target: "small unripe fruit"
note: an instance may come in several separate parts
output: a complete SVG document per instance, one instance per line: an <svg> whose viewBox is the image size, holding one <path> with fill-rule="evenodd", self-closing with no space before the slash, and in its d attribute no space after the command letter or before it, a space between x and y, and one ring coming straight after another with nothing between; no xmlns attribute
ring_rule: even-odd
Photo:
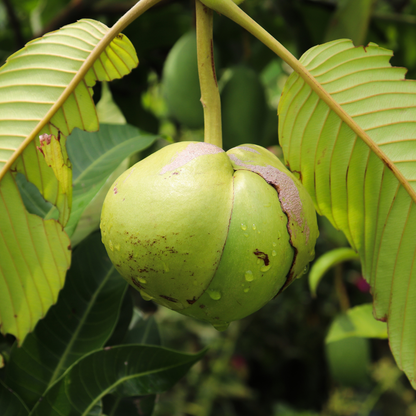
<svg viewBox="0 0 416 416"><path fill-rule="evenodd" d="M267 105L265 91L257 73L252 69L244 65L240 65L230 69L231 75L229 79L226 83L221 93L222 124L223 142L225 149L229 149L242 143L252 142L254 137L261 140L261 136L257 133L262 131L266 121L267 111Z"/></svg>
<svg viewBox="0 0 416 416"><path fill-rule="evenodd" d="M146 298L179 312L211 323L218 329L225 329L230 321L240 319L256 311L274 297L294 279L302 275L305 267L314 258L314 247L318 233L315 211L310 197L300 183L273 154L256 145L239 146L227 152L211 144L196 142L181 142L166 147L139 162L124 173L115 181L104 202L101 219L102 239L111 260L122 276Z"/></svg>
<svg viewBox="0 0 416 416"><path fill-rule="evenodd" d="M182 125L191 129L198 129L204 127L204 121L203 108L200 101L201 95L198 72L197 57L197 40L195 31L190 31L181 37L173 46L168 55L163 68L162 84L163 92L169 114L174 119ZM218 61L217 56L215 61Z"/></svg>

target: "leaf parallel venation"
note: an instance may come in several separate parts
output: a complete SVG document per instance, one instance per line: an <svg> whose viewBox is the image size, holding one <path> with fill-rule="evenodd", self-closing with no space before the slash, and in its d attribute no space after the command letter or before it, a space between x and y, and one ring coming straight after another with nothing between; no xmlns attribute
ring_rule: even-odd
<svg viewBox="0 0 416 416"><path fill-rule="evenodd" d="M124 76L137 66L138 62L134 48L129 40L123 35L116 36L91 64L84 77L76 78L83 64L94 52L109 30L104 24L87 18L30 42L21 50L10 57L0 71L0 181L2 199L0 203L0 234L2 241L0 260L0 331L15 335L20 343L56 300L70 262L70 242L62 227L68 222L71 206L70 178L71 170L57 178L45 160L43 154L36 148L40 146L39 136L45 134L60 137L60 149L55 146L55 150L70 168L65 143L67 137L75 127L89 131L98 130L98 120L92 96L92 88L97 81L107 81ZM45 199L55 205L59 212L59 223L28 214L20 197L15 179L16 172L24 175L26 179L37 187ZM52 273L55 263L59 264ZM59 174L59 166L54 170Z"/></svg>
<svg viewBox="0 0 416 416"><path fill-rule="evenodd" d="M416 270L414 266L416 254L416 208L415 204L416 176L416 81L404 79L405 69L391 67L389 60L392 53L374 44L357 48L349 40L339 40L315 47L306 52L301 61L317 81L369 136L372 143L367 144L323 102L297 74L292 74L283 92L279 107L279 135L286 161L292 171L297 172L313 199L319 213L328 217L334 226L344 232L352 246L360 255L364 275L372 286L375 314L378 319L387 320L391 347L397 362L415 386L416 317Z"/></svg>
<svg viewBox="0 0 416 416"><path fill-rule="evenodd" d="M27 332L32 330L40 316L44 316L50 305L56 302L59 291L63 284L64 277L70 261L70 240L56 221L51 220L45 221L35 215L28 213L21 202L20 194L12 176L9 172L0 183L0 212L4 214L0 230L0 325L2 332L15 334L18 339L23 339ZM49 259L45 265L44 258Z"/></svg>
<svg viewBox="0 0 416 416"><path fill-rule="evenodd" d="M42 120L53 105L59 98L91 52L108 30L102 23L84 19L75 24L66 26L58 31L50 33L41 38L28 43L26 47L11 56L0 70L0 155L0 172L11 158L22 152L21 156L14 164L14 168L23 173L29 181L35 184L47 200L59 207L58 201L60 192L59 183L54 180L54 175L45 163L42 156L36 148L39 144L38 136L22 150L25 140ZM64 138L76 127L88 131L98 130L98 121L92 96L92 88L97 81L109 81L116 78L120 78L130 72L138 63L134 49L126 37L121 36L115 38L95 62L84 79L75 89L63 105L53 116L50 122L36 136L44 133L57 135L58 128Z"/></svg>

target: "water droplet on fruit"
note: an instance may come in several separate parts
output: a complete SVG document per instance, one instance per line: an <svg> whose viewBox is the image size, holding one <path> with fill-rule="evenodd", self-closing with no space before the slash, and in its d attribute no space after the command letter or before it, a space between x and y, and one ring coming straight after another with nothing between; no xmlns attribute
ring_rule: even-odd
<svg viewBox="0 0 416 416"><path fill-rule="evenodd" d="M249 288L245 288L247 289L244 289L244 293L248 293L250 289Z"/></svg>
<svg viewBox="0 0 416 416"><path fill-rule="evenodd" d="M309 263L305 266L305 267L303 271L303 274L307 274L309 271L310 266Z"/></svg>
<svg viewBox="0 0 416 416"><path fill-rule="evenodd" d="M256 232L259 234L262 232L258 231Z"/></svg>
<svg viewBox="0 0 416 416"><path fill-rule="evenodd" d="M272 256L274 257L278 254L277 253L274 249L272 252Z"/></svg>
<svg viewBox="0 0 416 416"><path fill-rule="evenodd" d="M249 270L245 272L245 280L248 282L250 282L254 280L254 276L252 271Z"/></svg>
<svg viewBox="0 0 416 416"><path fill-rule="evenodd" d="M225 322L221 323L214 323L212 324L215 329L220 332L224 331L229 327L229 323Z"/></svg>
<svg viewBox="0 0 416 416"><path fill-rule="evenodd" d="M111 240L109 240L109 247L111 251L115 251L114 250L113 244Z"/></svg>
<svg viewBox="0 0 416 416"><path fill-rule="evenodd" d="M110 231L113 225L112 223L109 223L108 227L108 231Z"/></svg>
<svg viewBox="0 0 416 416"><path fill-rule="evenodd" d="M211 298L211 299L216 300L220 300L221 298L221 293L218 291L212 290L208 290L208 293Z"/></svg>
<svg viewBox="0 0 416 416"><path fill-rule="evenodd" d="M260 271L264 272L268 272L266 271L270 270L271 266L270 263L269 265L261 267Z"/></svg>
<svg viewBox="0 0 416 416"><path fill-rule="evenodd" d="M137 279L140 283L145 284L148 282L143 278L141 277L137 277Z"/></svg>
<svg viewBox="0 0 416 416"><path fill-rule="evenodd" d="M248 233L244 233L244 236L247 237L250 235Z"/></svg>
<svg viewBox="0 0 416 416"><path fill-rule="evenodd" d="M271 205L271 203L266 203L268 204L264 204L264 207L270 207Z"/></svg>
<svg viewBox="0 0 416 416"><path fill-rule="evenodd" d="M279 230L277 233L278 238L282 237L281 236L281 232Z"/></svg>
<svg viewBox="0 0 416 416"><path fill-rule="evenodd" d="M163 267L165 272L169 272L169 268L167 264L163 262L161 263L163 263Z"/></svg>
<svg viewBox="0 0 416 416"><path fill-rule="evenodd" d="M118 244L114 244L116 245L114 246L117 251L120 251L120 244L116 243Z"/></svg>
<svg viewBox="0 0 416 416"><path fill-rule="evenodd" d="M278 246L277 245L274 241L272 245L274 246L272 247L274 247Z"/></svg>
<svg viewBox="0 0 416 416"><path fill-rule="evenodd" d="M257 259L257 264L260 264L261 262L261 260L259 259Z"/></svg>
<svg viewBox="0 0 416 416"><path fill-rule="evenodd" d="M241 228L244 232L247 228L247 226L246 225L242 223L241 226Z"/></svg>
<svg viewBox="0 0 416 416"><path fill-rule="evenodd" d="M155 298L153 298L153 297L144 292L144 291L141 290L139 291L141 296L144 300L149 301Z"/></svg>
<svg viewBox="0 0 416 416"><path fill-rule="evenodd" d="M256 226L254 223L252 226L253 231L254 230L256 230Z"/></svg>

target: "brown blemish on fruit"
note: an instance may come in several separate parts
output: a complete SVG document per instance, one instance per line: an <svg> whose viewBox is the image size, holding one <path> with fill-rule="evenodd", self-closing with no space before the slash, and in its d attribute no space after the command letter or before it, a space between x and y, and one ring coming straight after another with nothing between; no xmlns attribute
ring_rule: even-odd
<svg viewBox="0 0 416 416"><path fill-rule="evenodd" d="M206 307L204 306L206 305L202 304L198 306L202 309Z"/></svg>
<svg viewBox="0 0 416 416"><path fill-rule="evenodd" d="M212 144L201 142L191 143L183 150L175 155L172 159L170 163L164 166L161 170L159 174L162 175L169 172L180 168L190 162L194 159L200 156L225 152L222 149Z"/></svg>
<svg viewBox="0 0 416 416"><path fill-rule="evenodd" d="M302 211L303 207L299 192L293 180L287 175L271 165L263 166L247 164L242 161L232 154L228 157L238 166L240 166L258 174L277 190L280 203L283 211L288 217L288 224L295 220L300 230L304 224L305 240L305 244L307 244L309 239L309 228L306 222L302 215ZM288 226L289 234L295 233L295 230Z"/></svg>
<svg viewBox="0 0 416 416"><path fill-rule="evenodd" d="M196 302L196 298L194 296L192 300L187 300L187 302L191 305L195 303Z"/></svg>
<svg viewBox="0 0 416 416"><path fill-rule="evenodd" d="M114 195L115 194L119 193L118 192L118 190L116 186L113 188Z"/></svg>
<svg viewBox="0 0 416 416"><path fill-rule="evenodd" d="M271 263L270 262L269 258L267 254L256 249L253 253L260 259L264 261L265 266L267 266Z"/></svg>
<svg viewBox="0 0 416 416"><path fill-rule="evenodd" d="M165 299L171 302L177 303L178 301L178 300L172 297L164 295L159 295L160 297Z"/></svg>

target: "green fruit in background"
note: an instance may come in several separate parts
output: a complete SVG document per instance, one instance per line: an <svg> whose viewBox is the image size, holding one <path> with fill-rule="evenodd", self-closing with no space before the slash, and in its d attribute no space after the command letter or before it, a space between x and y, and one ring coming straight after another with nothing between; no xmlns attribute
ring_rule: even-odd
<svg viewBox="0 0 416 416"><path fill-rule="evenodd" d="M326 357L332 378L337 382L345 386L352 387L356 387L363 386L369 383L370 379L369 375L370 359L370 346L369 339L361 337L350 336L345 338L340 339L326 343ZM346 334L356 331L355 325L347 314L339 314L334 319L332 325L336 325L340 329Z"/></svg>
<svg viewBox="0 0 416 416"><path fill-rule="evenodd" d="M370 357L370 350L369 339L358 337L350 337L326 344L326 356L332 378L337 382L345 386L352 387L358 387L368 384L370 380L369 375L369 367L371 362Z"/></svg>
<svg viewBox="0 0 416 416"><path fill-rule="evenodd" d="M221 93L222 123L224 149L228 149L234 147L242 143L256 143L261 137L266 119L266 114L268 109L264 87L255 71L247 66L241 65L231 68L231 74Z"/></svg>
<svg viewBox="0 0 416 416"><path fill-rule="evenodd" d="M311 199L301 184L282 164L276 157L265 149L255 145L244 145L225 152L216 146L201 142L179 142L165 147L133 166L117 179L106 196L101 215L102 239L111 260L121 275L146 298L179 312L211 323L218 329L225 329L229 322L242 318L258 310L296 278L302 275L306 265L313 259L315 243L318 233L315 210Z"/></svg>
<svg viewBox="0 0 416 416"><path fill-rule="evenodd" d="M202 128L204 123L203 109L200 101L201 95L198 75L196 37L196 31L191 31L181 37L174 45L170 51L164 64L162 80L163 86L163 91L168 109L170 115L180 123L191 129Z"/></svg>

